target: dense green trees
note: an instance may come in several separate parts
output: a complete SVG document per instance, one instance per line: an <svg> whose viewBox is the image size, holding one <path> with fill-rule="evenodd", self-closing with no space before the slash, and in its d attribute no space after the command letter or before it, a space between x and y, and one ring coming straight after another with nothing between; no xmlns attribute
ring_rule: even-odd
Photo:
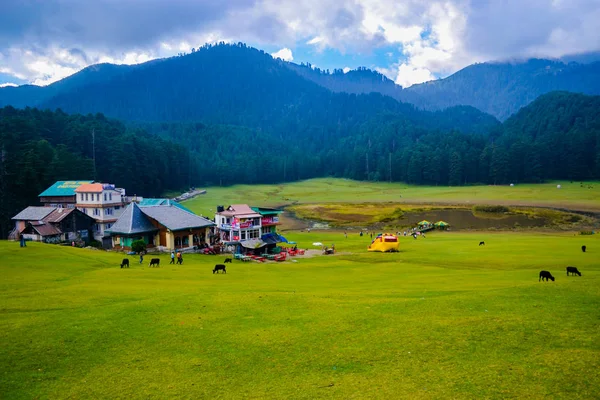
<svg viewBox="0 0 600 400"><path fill-rule="evenodd" d="M9 219L26 206L38 204L38 195L57 180L73 180L94 179L126 188L129 192L147 196L159 196L166 190L186 187L190 182L189 170L200 168L195 160L191 160L189 153L183 146L144 133L128 131L121 122L106 119L103 115L68 115L60 111L52 112L33 109L17 110L11 107L0 108L0 237L5 237L10 229ZM93 134L95 138L95 169L93 159Z"/></svg>

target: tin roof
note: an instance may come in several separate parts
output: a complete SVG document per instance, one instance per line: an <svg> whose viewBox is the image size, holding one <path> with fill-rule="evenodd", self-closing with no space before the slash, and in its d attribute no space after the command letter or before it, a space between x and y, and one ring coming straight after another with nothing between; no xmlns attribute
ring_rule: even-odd
<svg viewBox="0 0 600 400"><path fill-rule="evenodd" d="M99 183L86 183L81 185L74 191L77 193L88 192L86 193L95 192L102 192L103 190L103 184Z"/></svg>
<svg viewBox="0 0 600 400"><path fill-rule="evenodd" d="M107 231L114 234L133 234L153 232L158 230L151 222L136 203L132 202L127 207L115 223Z"/></svg>
<svg viewBox="0 0 600 400"><path fill-rule="evenodd" d="M44 196L71 196L75 195L75 190L82 185L90 183L94 181L85 180L83 181L58 181L56 182L39 195L39 197Z"/></svg>
<svg viewBox="0 0 600 400"><path fill-rule="evenodd" d="M55 210L57 208L53 207L30 206L11 218L14 220L37 221L39 221L43 219Z"/></svg>
<svg viewBox="0 0 600 400"><path fill-rule="evenodd" d="M143 213L157 221L159 223L172 231L177 230L216 226L213 222L205 218L199 216L191 212L186 211L173 205L167 206L161 205L159 206L144 207L140 208Z"/></svg>
<svg viewBox="0 0 600 400"><path fill-rule="evenodd" d="M261 215L252 210L248 205L244 204L234 204L236 205L231 205L225 210L221 212L217 213L217 214L225 216L232 216L246 218L250 218L261 217Z"/></svg>
<svg viewBox="0 0 600 400"><path fill-rule="evenodd" d="M193 212L174 200L163 198L145 198L138 203L140 207L163 206L168 206L172 205L179 208L191 213Z"/></svg>
<svg viewBox="0 0 600 400"><path fill-rule="evenodd" d="M42 220L46 221L44 222L53 223L57 223L63 220L68 215L76 210L75 208L56 208Z"/></svg>

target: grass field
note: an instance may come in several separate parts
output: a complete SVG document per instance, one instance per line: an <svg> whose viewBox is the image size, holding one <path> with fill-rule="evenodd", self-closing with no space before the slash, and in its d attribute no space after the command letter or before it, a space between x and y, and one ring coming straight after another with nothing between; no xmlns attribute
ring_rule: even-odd
<svg viewBox="0 0 600 400"><path fill-rule="evenodd" d="M323 178L279 185L238 185L230 187L209 187L206 194L185 202L186 206L196 212L213 217L217 205L225 205L242 203L257 206L278 206L299 203L358 202L389 202L413 204L423 203L428 204L458 204L462 205L489 204L559 207L579 210L600 211L600 182L571 183L566 181L537 184L490 186L441 187L407 185L402 183L362 182L343 179ZM557 184L561 185L562 189L557 189Z"/></svg>
<svg viewBox="0 0 600 400"><path fill-rule="evenodd" d="M423 239L401 238L401 253L375 254L365 252L369 239L353 234L346 239L338 232L313 232L287 234L304 248L316 241L336 245L339 255L298 258L296 262L253 264L233 262L225 275L212 275L211 268L222 256L187 255L183 266L166 266L168 255L161 256L163 267L151 269L131 258L131 269L119 269L120 254L31 243L22 250L15 242L0 242L0 397L8 399L55 398L91 399L104 398L291 398L304 399L327 398L433 399L448 398L598 398L600 358L600 237L568 234L511 233L434 233ZM540 269L550 270L556 278L556 282L537 282ZM583 277L566 277L565 266L577 265ZM581 244L589 246L587 254L580 251ZM487 246L476 246L483 239Z"/></svg>

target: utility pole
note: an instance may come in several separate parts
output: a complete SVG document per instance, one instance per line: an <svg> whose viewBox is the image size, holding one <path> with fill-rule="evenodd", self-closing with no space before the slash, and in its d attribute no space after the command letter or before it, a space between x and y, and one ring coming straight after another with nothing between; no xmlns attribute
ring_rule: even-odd
<svg viewBox="0 0 600 400"><path fill-rule="evenodd" d="M96 178L96 161L95 142L95 130L96 129L92 128L92 137L93 155L93 179L95 182Z"/></svg>
<svg viewBox="0 0 600 400"><path fill-rule="evenodd" d="M389 181L391 184L392 178L392 154L390 151L389 156Z"/></svg>

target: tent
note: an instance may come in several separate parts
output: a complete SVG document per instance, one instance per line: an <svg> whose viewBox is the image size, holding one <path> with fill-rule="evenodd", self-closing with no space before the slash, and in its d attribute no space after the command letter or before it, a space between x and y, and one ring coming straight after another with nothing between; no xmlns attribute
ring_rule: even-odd
<svg viewBox="0 0 600 400"><path fill-rule="evenodd" d="M426 220L422 220L424 221L421 221L417 224L418 226L429 225L432 223Z"/></svg>
<svg viewBox="0 0 600 400"><path fill-rule="evenodd" d="M442 221L440 220L434 224L434 226L440 229L445 229L451 225L449 224L444 221Z"/></svg>
<svg viewBox="0 0 600 400"><path fill-rule="evenodd" d="M379 252L397 252L399 247L398 239L396 235L387 233L383 234L379 234L372 242L368 247L368 251Z"/></svg>

